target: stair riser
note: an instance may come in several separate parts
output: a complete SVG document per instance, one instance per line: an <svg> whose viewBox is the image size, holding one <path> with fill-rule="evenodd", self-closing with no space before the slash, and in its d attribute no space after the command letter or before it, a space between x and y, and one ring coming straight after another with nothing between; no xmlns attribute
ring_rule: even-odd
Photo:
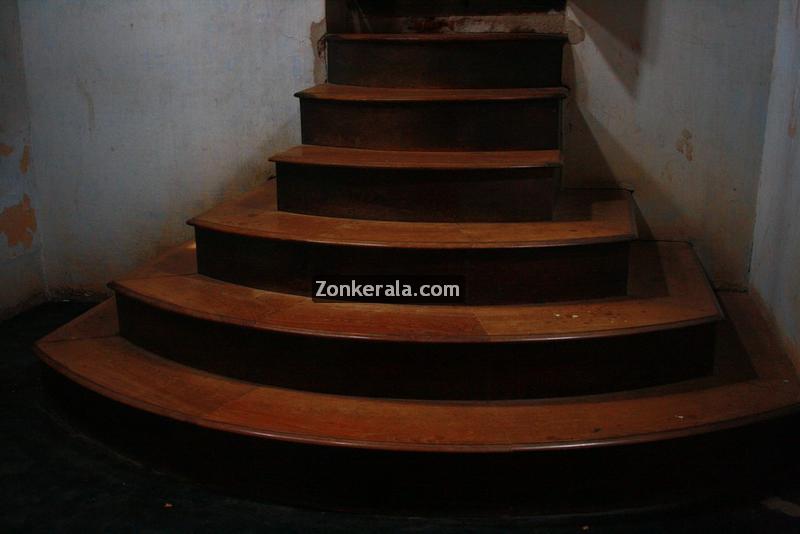
<svg viewBox="0 0 800 534"><path fill-rule="evenodd" d="M328 40L328 81L335 84L380 87L435 88L526 88L560 86L563 45L563 41L556 39L523 40L439 41L418 42L412 41L382 41L344 40L333 38Z"/></svg>
<svg viewBox="0 0 800 534"><path fill-rule="evenodd" d="M472 305L526 303L621 296L627 291L629 243L625 242L565 247L461 250L457 249L442 249L430 250L322 245L254 238L196 228L198 268L200 274L238 284L269 290L310 296L314 277L329 275L418 275L463 276L467 293L465 303Z"/></svg>
<svg viewBox="0 0 800 534"><path fill-rule="evenodd" d="M306 144L370 149L463 151L478 150L526 150L559 149L560 102L558 98L523 100L457 102L448 101L384 103L353 101L338 101L309 98L301 98L302 141Z"/></svg>
<svg viewBox="0 0 800 534"><path fill-rule="evenodd" d="M162 310L118 294L117 300L122 335L141 347L189 366L239 379L276 386L320 392L361 396L430 399L516 399L581 395L616 391L672 382L709 374L712 370L714 326L706 325L635 335L582 340L497 344L444 344L376 342L308 337L261 331L198 319Z"/></svg>
<svg viewBox="0 0 800 534"><path fill-rule="evenodd" d="M323 216L381 220L455 222L500 222L548 220L552 217L560 169L555 167L522 169L454 170L374 169L277 163L278 209L284 211Z"/></svg>

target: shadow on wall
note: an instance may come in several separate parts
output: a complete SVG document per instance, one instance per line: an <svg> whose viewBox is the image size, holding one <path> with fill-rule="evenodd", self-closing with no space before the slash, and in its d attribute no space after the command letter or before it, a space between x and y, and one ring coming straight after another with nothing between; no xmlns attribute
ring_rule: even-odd
<svg viewBox="0 0 800 534"><path fill-rule="evenodd" d="M597 77L598 64L611 71L616 82L624 88L628 98L635 99L639 87L640 67L648 53L647 44L658 41L653 34L658 29L647 18L653 9L647 0L630 0L620 9L621 4L604 0L570 0L567 4L566 30L570 44L565 50L563 76L565 84L572 89L565 106L565 135L568 146L580 147L580 151L568 159L567 178L578 177L581 186L620 186L632 189L632 183L622 180L642 176L645 172L635 156L610 134L606 125L608 118L591 116L590 105L582 105L608 91L607 80ZM598 55L587 61L577 59L573 48L588 38L592 42L592 51ZM613 121L631 120L621 108ZM652 38L647 40L647 31Z"/></svg>
<svg viewBox="0 0 800 534"><path fill-rule="evenodd" d="M640 66L649 51L645 49L645 43L655 43L659 39L647 39L646 32L654 32L656 29L651 22L657 21L658 17L648 17L648 11L652 9L647 0L626 0L623 10L620 3L603 0L571 0L568 5L571 20L567 23L571 44L577 39L583 40L587 34L601 55L630 94L635 96L637 92ZM569 77L569 70L564 74Z"/></svg>

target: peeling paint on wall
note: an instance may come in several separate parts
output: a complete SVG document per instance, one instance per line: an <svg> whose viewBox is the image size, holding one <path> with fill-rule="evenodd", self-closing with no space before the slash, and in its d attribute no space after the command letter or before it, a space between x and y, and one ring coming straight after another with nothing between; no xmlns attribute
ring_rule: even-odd
<svg viewBox="0 0 800 534"><path fill-rule="evenodd" d="M36 210L38 229L32 248L43 245L41 257L50 290L72 289L103 290L108 281L126 273L161 250L190 238L193 230L184 221L262 181L274 168L267 157L300 143L299 105L293 94L314 84L326 73L318 42L327 25L322 0L260 0L256 2L107 2L100 8L92 0L19 2L32 136L20 135L11 169L19 179L18 164L25 142L32 140L29 176L34 175L36 189L24 189L33 180L25 179L3 204L17 203L27 191Z"/></svg>
<svg viewBox="0 0 800 534"><path fill-rule="evenodd" d="M35 182L26 176L30 159L30 148L27 144L32 136L30 125L30 109L25 75L18 1L0 2L0 71L0 131L2 138L0 144L0 320L10 316L42 298L45 290L39 240L35 235L41 232L41 211ZM34 205L39 213L34 212Z"/></svg>
<svg viewBox="0 0 800 534"><path fill-rule="evenodd" d="M24 249L30 249L33 243L34 236L37 229L37 223L34 209L32 208L29 196L25 194L21 202L13 206L7 207L0 212L0 233L6 236L9 247L14 247L21 244Z"/></svg>
<svg viewBox="0 0 800 534"><path fill-rule="evenodd" d="M30 145L26 144L24 147L22 155L20 159L19 166L20 171L23 175L27 173L29 169L30 163Z"/></svg>

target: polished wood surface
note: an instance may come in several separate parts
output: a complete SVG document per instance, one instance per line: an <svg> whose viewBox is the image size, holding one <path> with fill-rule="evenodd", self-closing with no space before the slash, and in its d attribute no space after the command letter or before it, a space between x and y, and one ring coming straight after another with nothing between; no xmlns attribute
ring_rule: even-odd
<svg viewBox="0 0 800 534"><path fill-rule="evenodd" d="M379 169L442 170L497 170L537 168L544 167L560 167L562 162L560 150L518 151L472 151L468 152L400 151L388 151L359 149L313 145L301 145L271 156L270 161L274 162L309 165Z"/></svg>
<svg viewBox="0 0 800 534"><path fill-rule="evenodd" d="M334 84L376 87L413 88L526 88L561 86L562 53L566 40L564 35L491 33L479 33L469 34L457 33L435 34L335 34L327 36L328 82ZM520 62L519 57L525 57L526 61Z"/></svg>
<svg viewBox="0 0 800 534"><path fill-rule="evenodd" d="M519 222L551 219L560 182L560 151L438 152L381 151L303 145L272 157L277 167L278 209L282 211L339 218L427 222Z"/></svg>
<svg viewBox="0 0 800 534"><path fill-rule="evenodd" d="M562 99L568 95L568 90L564 87L481 89L430 89L386 87L377 88L331 84L326 83L295 93L301 99L346 102L377 103L393 103L397 104L414 103L478 102L482 103L499 102Z"/></svg>
<svg viewBox="0 0 800 534"><path fill-rule="evenodd" d="M563 101L569 91L560 83L564 35L527 35L520 19L516 34L451 35L462 17L499 17L564 8L563 0L330 1L328 50L331 82L300 91L302 145L275 156L279 179L193 219L197 241L168 252L112 284L116 298L38 342L40 359L72 381L125 405L196 426L278 442L352 451L357 462L368 449L393 460L398 452L429 453L474 467L475 454L571 449L617 450L624 463L628 445L657 442L669 449L676 438L705 438L708 433L746 425L799 410L800 390L797 375L746 295L725 294L727 321L690 244L638 242L631 193L615 190L559 190ZM314 302L308 295L313 277L326 274L460 275L469 285L466 303L455 305ZM519 455L502 455L512 464Z"/></svg>
<svg viewBox="0 0 800 534"><path fill-rule="evenodd" d="M637 236L630 193L619 190L577 189L564 191L560 195L553 221L542 221L523 223L418 223L345 219L309 216L278 211L274 184L272 180L264 186L231 202L225 203L189 221L196 228L260 238L324 244L375 247L430 249L502 249L563 246L631 241Z"/></svg>
<svg viewBox="0 0 800 534"><path fill-rule="evenodd" d="M560 100L568 94L564 87L494 89L433 89L368 87L322 84L300 92L302 140L304 144L383 150L480 151L507 150L551 150L560 148Z"/></svg>
<svg viewBox="0 0 800 534"><path fill-rule="evenodd" d="M193 262L191 245L178 248L172 257L159 258L156 276L135 277L115 283L122 335L145 349L209 372L276 386L341 394L401 398L452 399L510 399L592 394L661 384L706 375L712 367L714 323L722 316L689 247L681 244L637 244L634 248L628 298L573 302L547 306L438 306L337 303L320 303L284 292L259 291L197 275L185 275L179 261ZM176 266L176 276L164 276L163 265Z"/></svg>
<svg viewBox="0 0 800 534"><path fill-rule="evenodd" d="M552 219L560 180L560 170L553 167L481 170L434 170L376 169L352 167L312 166L277 162L278 209L281 211L338 218L418 222L526 222Z"/></svg>
<svg viewBox="0 0 800 534"><path fill-rule="evenodd" d="M474 248L404 248L327 245L304 242L257 238L197 228L196 233L199 273L233 283L272 291L309 295L314 279L332 279L338 277L378 276L394 280L413 275L442 277L459 280L463 287L460 296L467 305L519 304L605 297L624 295L628 279L628 242L613 242L591 245L478 249Z"/></svg>
<svg viewBox="0 0 800 534"><path fill-rule="evenodd" d="M385 94L382 99L363 91L351 91L333 98L326 98L322 94L309 98L301 97L301 136L303 144L308 144L382 150L481 151L504 150L543 150L560 148L560 97L551 97L520 94L486 95L485 90L473 93L473 99L464 94L433 101L424 93L393 92ZM433 90L424 90L429 95Z"/></svg>
<svg viewBox="0 0 800 534"><path fill-rule="evenodd" d="M199 273L221 280L272 291L309 295L314 276L351 275L429 275L462 277L467 287L465 303L474 305L527 303L624 295L627 284L628 242L636 236L630 194L615 190L573 190L562 192L552 221L516 223L467 223L407 222L336 218L297 214L275 209L274 183L190 221L196 228ZM449 210L440 213L452 216L460 212Z"/></svg>
<svg viewBox="0 0 800 534"><path fill-rule="evenodd" d="M691 435L747 424L794 410L800 406L800 385L787 357L776 348L746 295L732 294L724 296L736 331L749 349L757 377L712 386L664 388L615 395L545 401L507 402L426 402L360 398L304 392L258 385L208 374L158 357L102 329L76 340L69 332L76 324L67 325L57 336L61 341L41 341L36 347L44 362L86 387L128 405L171 418L214 429L279 440L335 446L404 451L501 452L640 443Z"/></svg>
<svg viewBox="0 0 800 534"><path fill-rule="evenodd" d="M324 337L422 342L465 343L559 340L640 333L718 321L721 316L715 297L691 248L681 243L635 243L632 254L629 297L520 306L452 306L314 302L309 297L260 290L223 282L199 275L184 275L131 278L116 282L111 286L119 293L162 309L211 321L219 321L255 329ZM654 262L661 267L654 270Z"/></svg>
<svg viewBox="0 0 800 534"><path fill-rule="evenodd" d="M709 323L630 335L588 338L545 343L436 343L405 341L377 341L288 334L211 321L164 309L118 293L117 304L122 336L142 348L191 367L220 375L277 387L334 394L383 398L467 400L533 399L595 394L634 389L707 376L713 369L715 324Z"/></svg>

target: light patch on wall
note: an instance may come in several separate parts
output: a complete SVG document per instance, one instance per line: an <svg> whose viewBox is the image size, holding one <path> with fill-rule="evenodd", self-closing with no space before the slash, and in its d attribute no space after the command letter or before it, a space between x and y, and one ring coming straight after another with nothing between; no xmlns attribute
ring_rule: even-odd
<svg viewBox="0 0 800 534"><path fill-rule="evenodd" d="M21 244L25 249L30 249L33 243L33 238L37 229L37 223L35 214L35 210L31 207L31 199L26 193L20 203L6 208L0 214L0 234L5 234L9 247L14 247Z"/></svg>
<svg viewBox="0 0 800 534"><path fill-rule="evenodd" d="M692 161L694 157L694 149L693 144L691 140L693 136L690 130L684 129L681 135L676 142L676 150L684 155L688 161Z"/></svg>
<svg viewBox="0 0 800 534"><path fill-rule="evenodd" d="M25 144L22 155L19 163L20 173L25 174L28 172L30 164L30 145Z"/></svg>
<svg viewBox="0 0 800 534"><path fill-rule="evenodd" d="M316 84L324 83L326 80L326 42L325 38L326 30L326 19L324 18L317 22L312 22L310 28L310 39L315 55L313 76Z"/></svg>
<svg viewBox="0 0 800 534"><path fill-rule="evenodd" d="M586 34L583 28L577 23L571 19L566 19L565 24L565 29L568 39L569 43L572 45L578 44L585 40Z"/></svg>

